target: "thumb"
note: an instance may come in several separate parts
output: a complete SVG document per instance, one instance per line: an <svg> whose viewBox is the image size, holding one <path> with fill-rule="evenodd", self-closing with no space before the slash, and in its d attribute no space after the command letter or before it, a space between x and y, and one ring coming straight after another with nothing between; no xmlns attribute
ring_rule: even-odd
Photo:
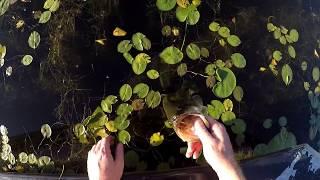
<svg viewBox="0 0 320 180"><path fill-rule="evenodd" d="M213 141L214 139L213 135L209 132L204 124L201 120L196 120L198 121L195 121L194 125L194 129L195 133L199 138L202 142L205 142L209 140L209 141Z"/></svg>

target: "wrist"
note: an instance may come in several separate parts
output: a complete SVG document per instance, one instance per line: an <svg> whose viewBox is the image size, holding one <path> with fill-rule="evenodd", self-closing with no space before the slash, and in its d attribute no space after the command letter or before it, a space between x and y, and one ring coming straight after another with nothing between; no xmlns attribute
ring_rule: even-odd
<svg viewBox="0 0 320 180"><path fill-rule="evenodd" d="M214 169L218 176L220 180L245 180L245 179L242 173L241 169L238 164L235 160L230 160L226 162L221 162L220 164L215 166L215 168L212 167L214 166L210 166Z"/></svg>

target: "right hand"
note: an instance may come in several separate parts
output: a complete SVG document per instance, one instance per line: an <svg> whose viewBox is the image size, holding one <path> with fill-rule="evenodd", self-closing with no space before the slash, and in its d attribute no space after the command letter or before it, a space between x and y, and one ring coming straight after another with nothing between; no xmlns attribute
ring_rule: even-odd
<svg viewBox="0 0 320 180"><path fill-rule="evenodd" d="M210 118L206 118L209 123L209 128L206 127L201 119L197 120L194 125L194 132L199 138L201 142L196 142L188 143L188 147L186 157L191 157L192 155L194 159L199 158L202 148L203 152L205 158L211 167L215 170L218 175L220 179L244 179L241 171L234 158L234 154L230 140L228 135L223 125L215 120Z"/></svg>

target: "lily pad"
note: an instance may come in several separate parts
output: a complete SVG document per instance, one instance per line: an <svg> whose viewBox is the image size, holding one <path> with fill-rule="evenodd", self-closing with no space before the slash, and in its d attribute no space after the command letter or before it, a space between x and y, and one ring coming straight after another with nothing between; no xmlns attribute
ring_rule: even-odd
<svg viewBox="0 0 320 180"><path fill-rule="evenodd" d="M210 54L208 49L203 47L200 49L200 53L202 57L207 58L208 58Z"/></svg>
<svg viewBox="0 0 320 180"><path fill-rule="evenodd" d="M144 48L143 39L147 37L143 34L139 32L136 33L132 35L132 39L133 47L137 49L139 51L143 51Z"/></svg>
<svg viewBox="0 0 320 180"><path fill-rule="evenodd" d="M194 25L199 21L200 15L200 14L195 5L192 4L187 7L188 8L177 7L176 12L176 18L181 22L185 22L185 21L190 25Z"/></svg>
<svg viewBox="0 0 320 180"><path fill-rule="evenodd" d="M26 55L22 58L21 63L26 66L27 66L31 64L33 60L33 57L30 55Z"/></svg>
<svg viewBox="0 0 320 180"><path fill-rule="evenodd" d="M130 55L132 54L127 53L123 53L123 56L129 64L132 64L134 60L134 58Z"/></svg>
<svg viewBox="0 0 320 180"><path fill-rule="evenodd" d="M311 90L310 89L310 83L308 82L304 82L304 89L307 91Z"/></svg>
<svg viewBox="0 0 320 180"><path fill-rule="evenodd" d="M130 105L126 103L123 103L121 104L117 107L116 114L119 116L127 117L133 110L133 107Z"/></svg>
<svg viewBox="0 0 320 180"><path fill-rule="evenodd" d="M47 156L41 156L38 160L38 166L41 167L48 165L49 165L49 164L51 160L51 158Z"/></svg>
<svg viewBox="0 0 320 180"><path fill-rule="evenodd" d="M196 60L200 58L200 49L196 44L192 43L190 43L186 48L186 52L188 57L193 60Z"/></svg>
<svg viewBox="0 0 320 180"><path fill-rule="evenodd" d="M297 143L295 136L293 133L287 131L286 128L282 127L281 131L277 135L272 138L268 144L269 153L270 152L274 152L278 151L295 146Z"/></svg>
<svg viewBox="0 0 320 180"><path fill-rule="evenodd" d="M122 130L118 132L118 138L119 142L121 142L123 144L127 144L129 141L130 143L131 137L128 131L124 130Z"/></svg>
<svg viewBox="0 0 320 180"><path fill-rule="evenodd" d="M85 133L85 127L82 125L84 124L78 123L74 126L73 131L76 137L78 137L78 138Z"/></svg>
<svg viewBox="0 0 320 180"><path fill-rule="evenodd" d="M200 14L198 10L196 8L192 8L189 12L187 19L188 26L189 25L194 25L198 23L196 22L198 22L200 18ZM190 5L189 8L191 7Z"/></svg>
<svg viewBox="0 0 320 180"><path fill-rule="evenodd" d="M213 88L216 83L216 80L214 76L208 76L206 79L206 86L209 88Z"/></svg>
<svg viewBox="0 0 320 180"><path fill-rule="evenodd" d="M46 0L43 7L45 9L51 9L49 8L53 5L54 1L55 0Z"/></svg>
<svg viewBox="0 0 320 180"><path fill-rule="evenodd" d="M187 65L188 64L182 63L177 67L177 72L178 76L182 77L183 76L187 73Z"/></svg>
<svg viewBox="0 0 320 180"><path fill-rule="evenodd" d="M270 32L272 32L276 30L276 26L275 26L271 23L267 23L267 30Z"/></svg>
<svg viewBox="0 0 320 180"><path fill-rule="evenodd" d="M233 102L229 99L225 99L223 103L224 107L226 111L232 111L233 109Z"/></svg>
<svg viewBox="0 0 320 180"><path fill-rule="evenodd" d="M133 92L135 95L136 93L138 97L141 98L145 98L148 94L149 90L149 86L147 84L143 83L140 83L138 84L134 87Z"/></svg>
<svg viewBox="0 0 320 180"><path fill-rule="evenodd" d="M224 106L220 101L216 100L212 100L211 102L212 103L207 106L208 108L208 113L211 117L215 119L219 119L222 113L226 111L225 110Z"/></svg>
<svg viewBox="0 0 320 180"><path fill-rule="evenodd" d="M132 63L132 68L135 74L139 75L143 73L145 70L147 66L147 65L150 61L151 57L148 55L144 53L139 53L135 58L135 59Z"/></svg>
<svg viewBox="0 0 320 180"><path fill-rule="evenodd" d="M173 9L176 5L176 0L157 0L156 3L157 8L162 11L169 11Z"/></svg>
<svg viewBox="0 0 320 180"><path fill-rule="evenodd" d="M220 28L220 24L216 22L214 22L214 21L210 23L209 26L209 30L211 30L213 32L217 32Z"/></svg>
<svg viewBox="0 0 320 180"><path fill-rule="evenodd" d="M130 51L132 47L131 41L129 40L122 40L117 46L117 51L120 53L126 53Z"/></svg>
<svg viewBox="0 0 320 180"><path fill-rule="evenodd" d="M126 84L122 85L122 86L119 91L120 99L124 102L128 101L128 99L129 101L132 95L132 89L130 85L129 84Z"/></svg>
<svg viewBox="0 0 320 180"><path fill-rule="evenodd" d="M149 108L153 108L152 109L157 107L157 105L158 107L161 101L161 95L158 91L154 91L153 90L149 91L149 92L146 98L146 103Z"/></svg>
<svg viewBox="0 0 320 180"><path fill-rule="evenodd" d="M233 64L234 64L235 67L240 68L244 68L246 65L246 60L242 54L238 53L235 53L231 55L231 59Z"/></svg>
<svg viewBox="0 0 320 180"><path fill-rule="evenodd" d="M228 38L230 35L230 29L227 27L221 27L220 29L219 27L218 33L221 37Z"/></svg>
<svg viewBox="0 0 320 180"><path fill-rule="evenodd" d="M164 136L159 133L161 132L156 132L158 133L153 133L152 136L151 136L149 141L150 145L154 146L158 146L161 145L164 139Z"/></svg>
<svg viewBox="0 0 320 180"><path fill-rule="evenodd" d="M112 121L108 121L105 125L108 131L113 132L117 132L117 127L116 129L114 121L110 120Z"/></svg>
<svg viewBox="0 0 320 180"><path fill-rule="evenodd" d="M246 130L246 124L244 120L240 119L235 119L232 123L231 129L233 133L237 134L241 134L245 132Z"/></svg>
<svg viewBox="0 0 320 180"><path fill-rule="evenodd" d="M150 69L152 70L147 71L147 77L150 79L156 79L160 77L158 76L160 76L158 71L154 69Z"/></svg>
<svg viewBox="0 0 320 180"><path fill-rule="evenodd" d="M289 35L291 39L293 42L297 42L299 39L299 34L297 30L295 29L291 29L289 33Z"/></svg>
<svg viewBox="0 0 320 180"><path fill-rule="evenodd" d="M230 69L226 68L222 67L224 68L220 68L216 70L218 80L220 80L213 88L212 90L215 96L219 97L220 98L225 98L231 95L233 91L236 86L236 78L234 74Z"/></svg>
<svg viewBox="0 0 320 180"><path fill-rule="evenodd" d="M224 39L220 39L219 42L219 43L223 48L226 44L226 43Z"/></svg>
<svg viewBox="0 0 320 180"><path fill-rule="evenodd" d="M236 114L235 116L234 112L231 111L227 111L223 113L222 112L221 119L222 120L224 124L229 125L231 125L236 118Z"/></svg>
<svg viewBox="0 0 320 180"><path fill-rule="evenodd" d="M296 56L296 52L293 46L289 45L288 48L288 52L291 58L295 58Z"/></svg>
<svg viewBox="0 0 320 180"><path fill-rule="evenodd" d="M236 137L236 139L235 140L238 146L241 146L245 141L245 135L240 133L241 134L237 134Z"/></svg>
<svg viewBox="0 0 320 180"><path fill-rule="evenodd" d="M49 9L51 12L54 12L58 10L60 6L60 0L54 0L53 4L52 5Z"/></svg>
<svg viewBox="0 0 320 180"><path fill-rule="evenodd" d="M281 36L281 32L280 28L276 28L274 32L273 33L275 39L279 39Z"/></svg>
<svg viewBox="0 0 320 180"><path fill-rule="evenodd" d="M232 35L228 37L227 40L227 41L231 46L236 47L240 45L241 43L241 41L238 36L234 35Z"/></svg>
<svg viewBox="0 0 320 180"><path fill-rule="evenodd" d="M241 102L243 98L244 93L242 87L238 86L236 86L233 92L233 97L234 97L236 101Z"/></svg>
<svg viewBox="0 0 320 180"><path fill-rule="evenodd" d="M111 113L112 111L112 105L116 103L117 101L117 97L112 95L109 95L108 97L101 101L101 107L104 112Z"/></svg>
<svg viewBox="0 0 320 180"><path fill-rule="evenodd" d="M10 3L9 2L11 1L7 0L0 0L0 16L1 16L8 10Z"/></svg>
<svg viewBox="0 0 320 180"><path fill-rule="evenodd" d="M143 37L142 40L142 44L144 49L147 50L151 49L151 42L147 37Z"/></svg>
<svg viewBox="0 0 320 180"><path fill-rule="evenodd" d="M50 20L51 16L51 11L44 11L41 15L39 19L39 23L43 24L48 22Z"/></svg>
<svg viewBox="0 0 320 180"><path fill-rule="evenodd" d="M168 37L171 35L171 27L169 25L165 25L164 28L163 26L161 32L163 36Z"/></svg>
<svg viewBox="0 0 320 180"><path fill-rule="evenodd" d="M173 46L170 46L166 48L160 53L160 57L165 63L170 64L176 64L180 62L183 58L183 53L177 48Z"/></svg>
<svg viewBox="0 0 320 180"><path fill-rule="evenodd" d="M265 119L263 123L263 127L266 129L268 129L272 127L272 119L268 118L269 119Z"/></svg>
<svg viewBox="0 0 320 180"><path fill-rule="evenodd" d="M215 64L208 64L205 69L205 73L210 76L214 75L215 74L215 70L216 66Z"/></svg>
<svg viewBox="0 0 320 180"><path fill-rule="evenodd" d="M136 168L140 160L139 156L138 155L135 151L131 150L129 151L127 151L124 156L124 161L125 167L130 168Z"/></svg>
<svg viewBox="0 0 320 180"><path fill-rule="evenodd" d="M109 135L106 131L104 127L103 128L99 128L94 131L94 135L95 137L99 137L104 138L109 136Z"/></svg>
<svg viewBox="0 0 320 180"><path fill-rule="evenodd" d="M44 138L50 138L52 133L51 128L48 124L43 124L41 127L41 132Z"/></svg>
<svg viewBox="0 0 320 180"><path fill-rule="evenodd" d="M32 165L37 163L37 159L35 155L32 153L33 154L29 154L28 157L28 163Z"/></svg>
<svg viewBox="0 0 320 180"><path fill-rule="evenodd" d="M286 45L287 43L285 36L281 36L279 39L279 41L282 45Z"/></svg>
<svg viewBox="0 0 320 180"><path fill-rule="evenodd" d="M28 39L28 43L31 48L34 49L35 49L39 46L40 42L40 34L38 32L34 31L30 34L30 35Z"/></svg>
<svg viewBox="0 0 320 180"><path fill-rule="evenodd" d="M288 64L284 64L286 65L283 65L281 72L283 82L288 86L291 82L293 78L293 73L291 68Z"/></svg>
<svg viewBox="0 0 320 180"><path fill-rule="evenodd" d="M136 99L132 101L131 106L132 106L134 111L139 111L143 109L145 104L144 100L142 99Z"/></svg>
<svg viewBox="0 0 320 180"><path fill-rule="evenodd" d="M23 152L19 153L19 163L20 161L23 165L24 164L28 162L28 157L27 153Z"/></svg>
<svg viewBox="0 0 320 180"><path fill-rule="evenodd" d="M280 61L282 58L282 53L279 51L277 50L273 52L273 57L276 61Z"/></svg>
<svg viewBox="0 0 320 180"><path fill-rule="evenodd" d="M320 72L319 67L313 67L312 73L312 77L315 82L317 82L319 80L320 76Z"/></svg>
<svg viewBox="0 0 320 180"><path fill-rule="evenodd" d="M129 124L130 126L130 121L123 116L117 116L115 120L114 119L114 124L115 128L117 128L119 130L123 130L127 128L128 128Z"/></svg>

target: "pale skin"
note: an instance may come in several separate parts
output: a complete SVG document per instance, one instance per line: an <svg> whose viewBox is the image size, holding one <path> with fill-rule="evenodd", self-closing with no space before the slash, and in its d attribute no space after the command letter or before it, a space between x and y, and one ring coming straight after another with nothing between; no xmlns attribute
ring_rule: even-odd
<svg viewBox="0 0 320 180"><path fill-rule="evenodd" d="M207 118L210 125L208 129L201 120L195 122L194 127L195 134L200 138L200 142L188 143L188 148L186 154L187 158L193 157L195 160L199 157L202 150L205 158L208 163L217 174L220 180L245 180L245 179L234 157L234 153L230 141L229 137L223 125L213 119ZM113 138L110 136L101 140L89 150L87 163L89 180L118 180L122 177L124 166L124 159L123 144L116 144L115 156L111 155L110 145Z"/></svg>

